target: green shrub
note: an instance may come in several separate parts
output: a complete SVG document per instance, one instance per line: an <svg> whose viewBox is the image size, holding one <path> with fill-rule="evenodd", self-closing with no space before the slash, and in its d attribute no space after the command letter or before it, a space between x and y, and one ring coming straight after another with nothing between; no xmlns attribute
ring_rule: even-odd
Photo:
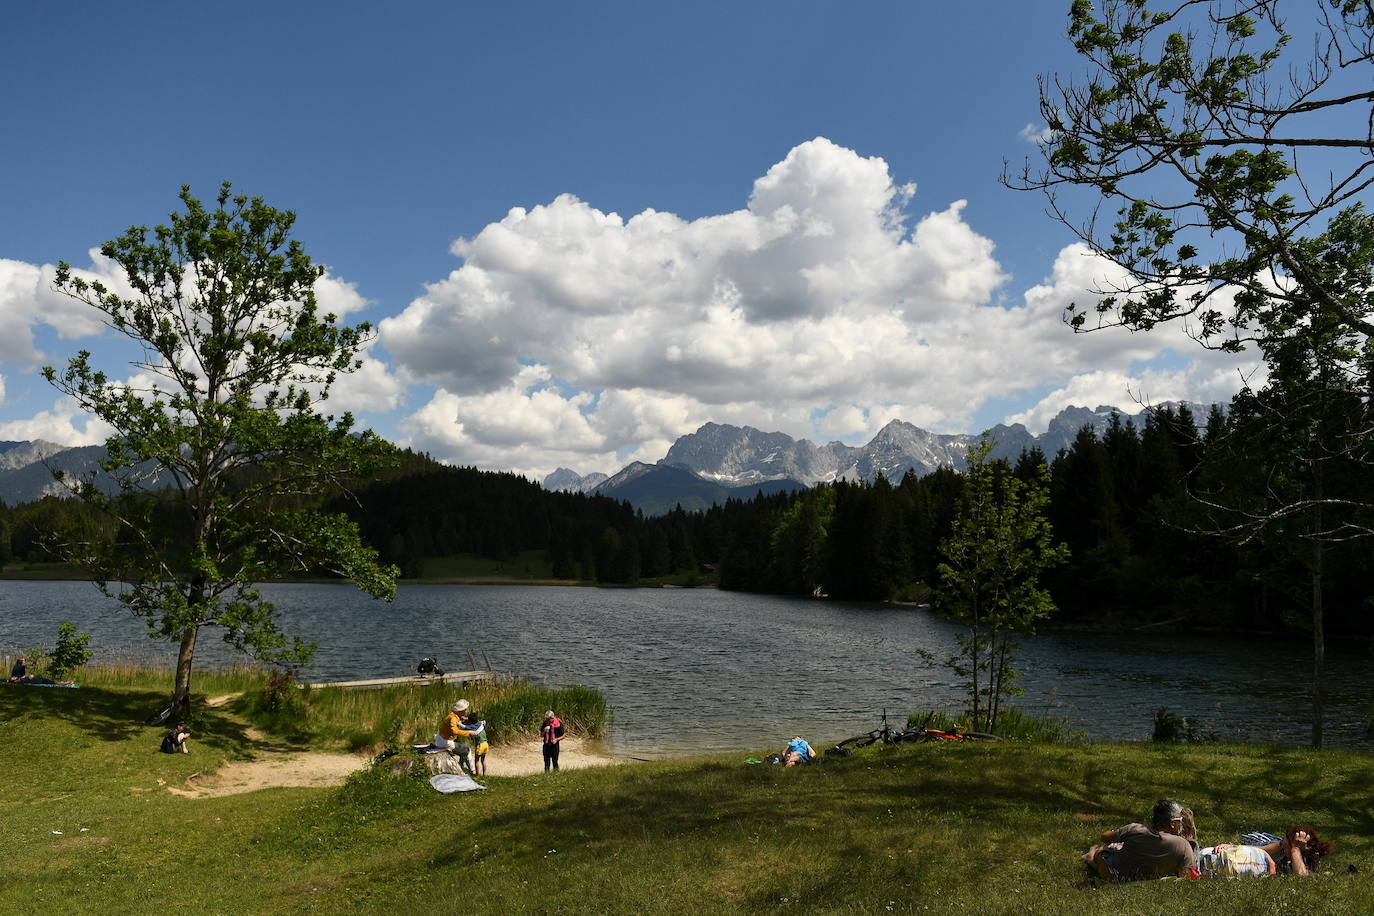
<svg viewBox="0 0 1374 916"><path fill-rule="evenodd" d="M59 625L56 646L48 658L48 667L49 677L58 680L66 680L78 669L85 665L91 657L92 653L87 647L91 639L91 633L78 633L75 624L69 621L64 621Z"/></svg>
<svg viewBox="0 0 1374 916"><path fill-rule="evenodd" d="M1179 716L1166 707L1159 707L1153 717L1151 741L1158 743L1216 743L1218 739L1215 735L1202 732L1198 722L1192 718Z"/></svg>

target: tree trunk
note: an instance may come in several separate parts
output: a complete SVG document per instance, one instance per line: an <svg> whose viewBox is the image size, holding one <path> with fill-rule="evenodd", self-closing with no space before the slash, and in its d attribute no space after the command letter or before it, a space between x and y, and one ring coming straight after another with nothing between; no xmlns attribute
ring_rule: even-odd
<svg viewBox="0 0 1374 916"><path fill-rule="evenodd" d="M172 700L176 716L183 717L190 711L191 676L195 645L198 635L198 626L191 626L184 631L179 646L174 691Z"/></svg>
<svg viewBox="0 0 1374 916"><path fill-rule="evenodd" d="M970 651L971 685L972 689L971 694L972 698L971 721L976 726L979 721L980 708L979 679L979 673L981 634L979 627L975 624L969 627L970 638L969 645Z"/></svg>
<svg viewBox="0 0 1374 916"><path fill-rule="evenodd" d="M991 695L989 699L989 713L985 731L995 734L997 722L1000 715L1001 705L1000 701L1003 694L1004 681L1007 671L1007 657L1009 649L1008 644L1009 635L1004 632L1000 637L1000 643L995 632L993 638L997 648L995 667L990 676L992 688Z"/></svg>
<svg viewBox="0 0 1374 916"><path fill-rule="evenodd" d="M1318 539L1313 541L1312 595L1313 665L1313 676L1312 693L1313 701L1312 746L1319 749L1323 746L1324 690L1325 683L1323 583L1325 542ZM1318 508L1318 519L1320 519L1320 508Z"/></svg>

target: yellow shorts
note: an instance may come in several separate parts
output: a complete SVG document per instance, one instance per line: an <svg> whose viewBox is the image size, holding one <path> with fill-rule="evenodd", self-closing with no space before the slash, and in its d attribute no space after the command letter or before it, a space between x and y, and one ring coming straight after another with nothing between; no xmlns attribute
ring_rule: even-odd
<svg viewBox="0 0 1374 916"><path fill-rule="evenodd" d="M477 756L482 756L486 755L489 749L489 743L484 741L476 745L474 752Z"/></svg>

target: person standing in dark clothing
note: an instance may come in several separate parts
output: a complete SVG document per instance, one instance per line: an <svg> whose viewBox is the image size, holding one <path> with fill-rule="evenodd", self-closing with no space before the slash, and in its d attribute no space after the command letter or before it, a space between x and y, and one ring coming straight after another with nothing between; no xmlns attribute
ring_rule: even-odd
<svg viewBox="0 0 1374 916"><path fill-rule="evenodd" d="M561 722L552 710L547 710L541 730L544 770L559 770L559 753L560 743L564 736L564 729Z"/></svg>

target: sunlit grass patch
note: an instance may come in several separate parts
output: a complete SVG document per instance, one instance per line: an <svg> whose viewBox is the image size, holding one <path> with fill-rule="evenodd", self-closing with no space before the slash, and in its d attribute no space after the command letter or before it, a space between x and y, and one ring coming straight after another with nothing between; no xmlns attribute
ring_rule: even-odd
<svg viewBox="0 0 1374 916"><path fill-rule="evenodd" d="M150 697L165 696L166 683L151 678L146 686L46 690L0 689L0 812L6 826L4 899L21 899L27 912L154 913L185 886L198 889L176 905L186 913L342 913L421 906L445 912L469 904L472 888L480 888L483 908L499 913L1113 913L1374 913L1374 815L1368 802L1374 758L1363 753L1233 745L938 743L864 748L852 757L800 768L744 764L742 754L492 778L486 791L447 797L433 791L421 770L394 777L383 767L363 770L338 789L271 789L224 798L181 799L166 790L260 745L247 737L251 720L230 706L204 710L192 757L156 753L157 730L136 720ZM1204 842L1233 841L1240 831L1309 822L1337 843L1327 874L1314 879L1272 879L1092 886L1075 858L1103 830L1145 817L1157 797L1175 797L1195 808ZM366 691L314 711L335 720L363 714ZM419 687L411 700L423 704L449 700ZM471 701L495 708L497 695L472 692Z"/></svg>

